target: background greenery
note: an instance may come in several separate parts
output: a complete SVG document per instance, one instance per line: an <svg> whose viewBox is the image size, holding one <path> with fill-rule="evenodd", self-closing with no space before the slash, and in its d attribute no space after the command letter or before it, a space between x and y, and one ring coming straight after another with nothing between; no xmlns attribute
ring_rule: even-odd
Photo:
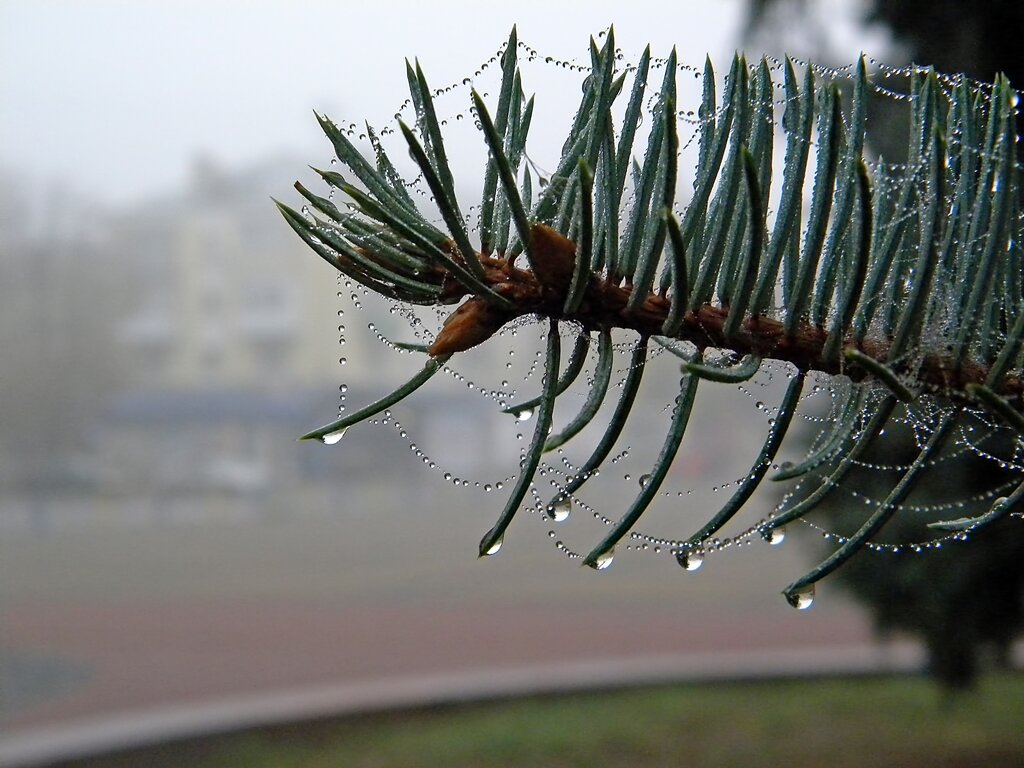
<svg viewBox="0 0 1024 768"><path fill-rule="evenodd" d="M330 766L472 766L482 768L541 765L553 768L704 765L735 767L756 765L859 768L863 765L942 768L974 766L1001 768L1021 765L1024 741L1018 713L1024 711L1024 676L987 680L975 694L951 704L942 702L929 682L916 678L799 681L688 686L464 706L283 727L68 764L65 768L127 768L141 765L158 768L186 765L202 768L233 765L255 768L326 768Z"/></svg>

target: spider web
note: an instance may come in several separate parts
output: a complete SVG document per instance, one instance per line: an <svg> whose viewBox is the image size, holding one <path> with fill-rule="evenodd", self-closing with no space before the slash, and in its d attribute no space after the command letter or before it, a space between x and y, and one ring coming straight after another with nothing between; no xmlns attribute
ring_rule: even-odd
<svg viewBox="0 0 1024 768"><path fill-rule="evenodd" d="M748 476L759 445L774 424L782 391L797 373L789 364L767 360L755 376L741 385L701 384L691 424L672 469L650 510L617 550L675 558L688 570L696 570L707 557L729 549L784 541L784 528L764 536L766 524L824 483L831 489L821 510L799 520L800 526L840 546L881 503L945 417L957 419L947 446L926 462L924 482L896 509L900 538L875 537L866 548L880 554L935 549L969 540L971 529L936 533L928 523L981 515L1019 483L1024 466L1024 446L1015 431L981 409L957 408L940 398L921 396L911 405L899 406L869 449L838 482L829 479L844 448L860 435L889 392L881 385L812 373L798 409L798 426L791 429L768 475L825 452L826 458L799 478L783 483L764 483L740 515L682 559L687 535L700 527ZM437 388L454 398L435 398L430 408L442 414L440 434L415 435L431 421L402 402L370 422L395 433L428 473L480 497L481 521L487 521L498 505L495 495L511 485L526 454L532 411L506 415L500 410L538 394L544 375L544 324L527 318L503 327L496 340L451 359ZM643 485L674 407L679 383L679 358L652 344L645 381L628 427L609 457L568 504L552 505L594 447L627 374L637 335L623 330L614 336L616 357L609 395L593 422L574 441L544 455L520 514L538 521L558 552L576 561L619 516ZM451 308L425 308L389 302L341 275L338 286L342 373L349 359L372 360L374 387L386 376L417 367L407 344L429 345ZM591 67L587 54L568 59L547 55L520 41L519 56L525 90L537 89L538 109L520 176L529 176L535 195L555 180L562 135ZM486 151L469 98L471 85L487 100L499 91L501 48L469 76L435 90L435 103L461 198L478 201ZM924 162L913 165L880 157L870 141L883 113L915 108L905 83L922 69L891 67L868 58L870 91L866 155L877 197L891 202L875 219L876 238L920 212L893 208L906 177L924 177ZM704 66L678 64L680 154L677 214L683 215L698 163L698 138L705 122L721 116L699 114ZM779 124L789 104L782 82L786 62L767 58L775 92L773 181L768 196L768 229L779 202L784 141ZM454 399L470 394L482 405L464 409L475 426L485 425L492 446L476 461L450 429ZM553 432L574 416L597 376L597 347L592 342L580 378L557 399ZM900 360L910 371L949 343L949 318L940 311ZM797 71L812 67L818 82L834 82L848 96L857 67L829 68L794 59ZM411 160L399 167L415 200L427 211L433 200ZM405 149L390 119L377 132L393 158L405 159ZM355 122L337 122L370 158L369 131ZM1001 346L1006 332L997 323L973 345L981 351ZM903 291L912 286L916 256L898 255ZM1019 254L1023 218L1014 210L1010 248ZM940 90L947 103L962 79L939 75ZM561 330L563 351L571 348L581 330L563 322ZM809 192L818 154L815 131L805 174ZM411 123L416 117L411 100L404 101L393 116ZM837 423L845 419L853 428L829 450ZM989 98L993 86L969 81L971 96ZM646 99L643 130L654 124L655 96ZM463 206L470 232L476 228L479 205ZM864 299L884 308L894 298L881 290ZM735 363L729 350L707 350L710 359ZM348 381L340 386L339 414L348 410ZM636 69L621 51L617 53L619 71ZM938 307L951 298L947 287L936 287ZM871 332L884 332L880 312L872 321ZM783 318L778 294L769 314ZM952 190L945 191L945 211L955 206ZM655 58L651 70L663 70L668 60ZM630 206L632 190L628 185L623 210ZM361 317L355 325L344 322L354 314ZM979 153L974 145L953 149Z"/></svg>

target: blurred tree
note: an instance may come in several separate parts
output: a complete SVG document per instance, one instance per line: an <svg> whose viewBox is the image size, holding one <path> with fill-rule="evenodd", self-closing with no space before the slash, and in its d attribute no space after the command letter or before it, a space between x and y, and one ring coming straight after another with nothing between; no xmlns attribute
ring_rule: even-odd
<svg viewBox="0 0 1024 768"><path fill-rule="evenodd" d="M1011 0L868 0L864 21L885 24L903 46L910 60L923 65L931 65L944 72L962 72L977 79L990 82L998 72L1004 72L1015 85L1024 81L1024 56L1020 44L1020 31L1024 26L1024 4ZM776 5L799 9L808 6L807 0L750 0L748 27L754 29L765 23Z"/></svg>
<svg viewBox="0 0 1024 768"><path fill-rule="evenodd" d="M864 24L881 24L888 28L902 50L891 55L947 73L961 73L983 82L992 82L997 73L1004 73L1015 87L1020 88L1024 82L1024 49L1020 44L1020 33L1024 28L1024 3L1013 0L864 0ZM785 23L791 34L794 17L809 19L808 0L749 0L747 34L762 30L772 35L781 31L778 27ZM905 116L883 115L872 121L871 138L877 150L889 158L897 158L905 145ZM885 139L886 129L880 130L880 121L891 122L894 135L892 142ZM816 60L825 60L829 51L817 51Z"/></svg>
<svg viewBox="0 0 1024 768"><path fill-rule="evenodd" d="M84 483L95 482L98 465L89 461L90 433L104 408L106 395L125 373L115 362L110 342L114 332L114 310L121 295L118 271L109 259L101 213L66 190L50 189L37 212L24 201L32 197L12 178L0 174L0 184L20 193L0 197L0 285L0 345L4 349L3 394L0 404L0 477L5 491L25 492L32 501L42 492L75 492Z"/></svg>
<svg viewBox="0 0 1024 768"><path fill-rule="evenodd" d="M878 631L902 630L921 637L927 648L931 675L952 691L972 686L984 654L991 653L996 662L1007 663L1012 640L1024 631L1024 534L1018 521L1005 520L972 535L972 547L949 547L918 552L908 546L890 555L861 552L837 574L837 580L871 608ZM888 25L908 60L946 72L961 72L979 80L990 82L1001 71L1018 87L1024 82L1024 54L1018 34L1024 27L1024 3L1001 0L873 0L865 4L865 21ZM950 496L963 497L982 492L1004 481L993 462L965 454L936 486ZM906 118L875 111L869 140L887 157L898 156L905 143ZM909 464L919 452L909 432L888 431L884 443L875 446L865 458L865 463ZM842 533L851 533L863 518L863 509L836 497L820 507L828 525ZM786 6L790 12L806 10L806 0L750 0L748 23L751 31L772 23L772 14ZM921 520L903 513L886 527L886 542L905 545L927 536ZM850 485L876 497L886 477L875 471L862 471L850 477ZM924 506L941 502L934 483L925 483L931 494L912 497L911 502Z"/></svg>

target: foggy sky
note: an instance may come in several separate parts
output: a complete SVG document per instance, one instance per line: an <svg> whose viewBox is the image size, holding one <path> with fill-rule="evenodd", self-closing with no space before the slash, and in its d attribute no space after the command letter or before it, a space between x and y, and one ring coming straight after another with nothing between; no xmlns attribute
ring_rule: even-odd
<svg viewBox="0 0 1024 768"><path fill-rule="evenodd" d="M193 160L200 151L233 168L284 151L321 160L326 145L311 113L312 108L386 122L405 96L404 57L419 56L435 83L461 79L499 48L516 22L522 39L548 55L585 58L588 39L614 21L619 44L634 61L647 41L663 55L678 43L681 60L700 65L708 52L722 60L735 48L743 5L741 1L657 3L646 2L518 3L332 2L180 2L9 0L0 3L0 170L21 180L68 186L91 198L119 205L181 184Z"/></svg>
<svg viewBox="0 0 1024 768"><path fill-rule="evenodd" d="M633 62L648 41L657 57L678 45L680 61L702 67L706 53L723 69L741 40L745 0L678 0L672 4L648 0L565 2L362 2L311 0L286 3L261 0L0 0L0 171L3 177L67 188L101 201L120 205L180 185L198 153L234 168L282 152L321 159L325 142L311 114L313 109L386 123L406 94L403 58L419 56L433 83L459 81L500 47L515 22L521 39L547 55L585 60L588 38L614 23L619 46ZM818 27L851 59L864 45L863 33L848 22L859 15L859 0L824 0L807 5L819 18ZM803 55L820 48L821 40L787 39L786 49Z"/></svg>

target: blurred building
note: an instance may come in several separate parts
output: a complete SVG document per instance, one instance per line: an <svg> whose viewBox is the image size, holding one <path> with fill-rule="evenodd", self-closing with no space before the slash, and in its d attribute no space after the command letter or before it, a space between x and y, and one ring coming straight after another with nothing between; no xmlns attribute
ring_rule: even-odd
<svg viewBox="0 0 1024 768"><path fill-rule="evenodd" d="M109 342L117 313L114 299L115 272L104 212L63 186L32 184L13 173L0 171L0 345L5 359L0 382L0 479L6 489L73 484L82 467L81 457L87 448L88 423L99 410L104 393L116 380L115 351Z"/></svg>
<svg viewBox="0 0 1024 768"><path fill-rule="evenodd" d="M128 210L111 222L111 247L122 274L124 307L115 329L115 342L128 364L105 417L102 440L106 453L130 486L151 488L262 491L274 484L321 478L336 481L342 463L348 473L379 474L396 446L383 447L381 431L361 437L359 453L342 460L338 452L295 442L296 435L330 419L337 412L340 383L345 382L348 403L361 404L376 398L409 376L416 363L383 347L366 328L367 318L349 309L339 317L340 306L351 307L350 289L338 284L337 273L308 249L275 211L270 196L292 200L291 185L302 163L291 159L269 161L239 173L226 173L208 159L198 159L187 191ZM410 338L406 319L377 311L372 316L378 331L393 339ZM486 454L492 420L475 421L472 460ZM410 402L412 424L427 406Z"/></svg>
<svg viewBox="0 0 1024 768"><path fill-rule="evenodd" d="M274 209L270 196L287 196L299 161L270 161L241 172L229 174L204 157L195 162L189 189L121 213L111 223L111 246L122 271L124 306L115 330L115 343L129 365L105 415L102 442L128 485L151 489L256 491L297 478L309 457L309 446L297 446L294 436L336 413L341 377L336 273L307 250ZM387 361L383 366L351 365L343 371L351 389L369 388L369 379L389 374ZM355 359L373 360L373 350L353 339L345 349Z"/></svg>
<svg viewBox="0 0 1024 768"><path fill-rule="evenodd" d="M135 387L149 391L225 391L292 392L336 380L338 373L335 299L333 270L315 260L275 211L269 196L287 194L297 162L271 163L240 174L224 174L208 159L195 163L191 188L168 198L156 200L125 213L113 223L113 246L119 253L131 299L118 330L118 340L135 363L130 379Z"/></svg>
<svg viewBox="0 0 1024 768"><path fill-rule="evenodd" d="M389 312L379 299L338 283L337 272L308 249L275 211L271 196L296 202L290 187L304 164L295 158L272 159L241 171L228 172L202 157L195 162L188 187L116 212L98 210L56 188L31 196L6 192L0 200L3 291L0 332L7 360L4 403L0 407L0 471L8 487L33 493L74 495L78 506L111 496L183 496L211 492L248 497L300 485L375 484L404 454L394 430L361 428L357 450L327 449L294 438L337 415L344 385L346 408L362 407L408 378L420 366L414 357L387 348L375 336L408 341L414 338L408 318ZM486 345L458 359L460 379L444 374L395 410L421 448L455 474L470 476L514 469L520 448L508 430L512 418L500 413L496 403L465 391L472 378L496 387L508 358L505 345ZM528 397L540 380L510 382ZM353 310L352 292L364 306L376 305L369 314Z"/></svg>

